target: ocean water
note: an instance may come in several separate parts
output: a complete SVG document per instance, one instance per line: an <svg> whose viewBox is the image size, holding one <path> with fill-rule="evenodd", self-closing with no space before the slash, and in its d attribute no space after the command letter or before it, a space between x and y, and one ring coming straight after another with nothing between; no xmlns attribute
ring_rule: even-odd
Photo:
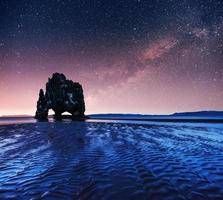
<svg viewBox="0 0 223 200"><path fill-rule="evenodd" d="M37 122L25 119L19 121L15 120L1 121L0 130L0 199L93 199L97 200L102 199L120 200L129 199L135 200L160 199L223 199L223 124L197 123L167 123L135 121L90 120L86 122Z"/></svg>

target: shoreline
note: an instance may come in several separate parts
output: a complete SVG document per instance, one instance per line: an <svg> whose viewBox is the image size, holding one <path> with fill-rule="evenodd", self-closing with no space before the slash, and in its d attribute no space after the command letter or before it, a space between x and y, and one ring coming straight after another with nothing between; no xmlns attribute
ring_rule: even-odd
<svg viewBox="0 0 223 200"><path fill-rule="evenodd" d="M95 119L95 123L98 119L99 123L101 121L111 121L109 122L116 121L117 124L119 120L120 121L131 121L131 122L135 121L140 122L140 121L145 122L156 122L185 123L214 123L223 124L223 118L219 118L217 117L213 118L207 117L170 117L172 116L166 117L140 117L136 118L132 117L96 117L86 116L86 118L81 120L80 119L72 120L72 117L65 115L60 120L56 120L52 117L49 117L48 120L41 121L36 120L35 118L31 116L19 117L18 116L14 117L0 117L0 121L5 122L5 121L9 121L14 122L14 121L23 122L21 121L27 122L27 120L34 123L37 122L61 122L75 121L74 122L80 121L93 122Z"/></svg>
<svg viewBox="0 0 223 200"><path fill-rule="evenodd" d="M223 123L223 118L190 118L167 118L169 117L165 118L105 118L101 117L103 118L88 118L91 120L117 120L124 121L122 120L131 121L135 121L158 122L169 122L186 123Z"/></svg>

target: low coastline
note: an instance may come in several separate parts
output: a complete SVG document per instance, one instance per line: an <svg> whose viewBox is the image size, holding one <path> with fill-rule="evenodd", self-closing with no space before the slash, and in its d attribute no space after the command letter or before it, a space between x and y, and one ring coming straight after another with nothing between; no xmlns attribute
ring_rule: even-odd
<svg viewBox="0 0 223 200"><path fill-rule="evenodd" d="M197 117L177 116L148 116L150 117L145 116L137 117L135 116L131 117L127 115L128 116L118 116L116 117L108 115L98 115L96 116L92 115L88 115L83 118L79 119L79 118L75 119L71 117L73 116L67 115L63 115L60 119L56 119L52 116L50 116L48 120L37 120L32 116L4 116L0 117L0 124L11 123L18 123L16 122L22 123L22 122L26 123L45 122L52 122L59 121L63 122L74 121L84 121L88 122L95 121L105 121L110 122L114 121L117 123L123 121L129 121L133 122L134 121L151 122L155 122L186 123L218 123L223 124L223 117L204 117L206 116L201 117Z"/></svg>

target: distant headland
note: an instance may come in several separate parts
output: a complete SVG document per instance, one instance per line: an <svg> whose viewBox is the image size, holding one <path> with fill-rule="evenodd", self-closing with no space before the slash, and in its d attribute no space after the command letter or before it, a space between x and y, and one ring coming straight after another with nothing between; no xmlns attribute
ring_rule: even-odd
<svg viewBox="0 0 223 200"><path fill-rule="evenodd" d="M223 117L223 111L196 111L194 112L182 112L170 114L156 115L155 113L154 115L150 114L129 114L115 113L97 114L92 114L88 116L91 117L95 117L93 118L100 117L107 117L112 118L110 117L120 118L118 117L123 118L121 117L131 118L154 117Z"/></svg>
<svg viewBox="0 0 223 200"><path fill-rule="evenodd" d="M75 117L75 118L71 115L62 115L59 119L60 120L65 119L80 120L84 120L88 119L93 120L117 120L144 121L165 122L183 122L200 123L198 122L205 123L223 123L223 111L200 111L196 112L188 112L176 113L168 115L156 115L134 114L121 114L116 113L100 114L94 114L86 115L83 117ZM14 120L29 119L33 119L33 116L27 115L2 115L1 117L0 115L0 120L7 120L5 119ZM52 119L53 118L57 120L59 118L55 118L55 115L48 115L48 118ZM40 121L44 121L47 120L40 119Z"/></svg>
<svg viewBox="0 0 223 200"><path fill-rule="evenodd" d="M136 114L96 114L88 115L89 119L108 120L125 120L144 121L148 121L167 122L196 122L215 123L223 123L223 111L199 111L195 112L189 112L175 113L167 115L156 115Z"/></svg>
<svg viewBox="0 0 223 200"><path fill-rule="evenodd" d="M198 111L194 112L182 112L170 114L163 115L139 114L129 114L115 113L97 114L93 114L85 115L85 117L92 118L102 118L100 117L107 118L113 118L111 117L120 118L124 118L122 117L131 118L143 118L148 117L146 118L153 117L218 117L223 118L223 111ZM18 115L4 115L0 116L1 117L25 117L25 118L29 117L33 117L32 115L22 114ZM65 118L69 118L68 115L65 115ZM52 117L52 115L49 115L49 117Z"/></svg>

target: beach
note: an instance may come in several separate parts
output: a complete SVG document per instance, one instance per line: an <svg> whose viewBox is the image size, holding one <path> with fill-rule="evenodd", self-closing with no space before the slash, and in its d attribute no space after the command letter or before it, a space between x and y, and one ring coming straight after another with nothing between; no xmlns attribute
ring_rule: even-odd
<svg viewBox="0 0 223 200"><path fill-rule="evenodd" d="M23 121L0 124L0 199L117 199L194 199L223 199L223 124L207 123L189 123L151 122L128 120L121 121L109 120L91 120L84 122L37 122L30 120L29 122Z"/></svg>

